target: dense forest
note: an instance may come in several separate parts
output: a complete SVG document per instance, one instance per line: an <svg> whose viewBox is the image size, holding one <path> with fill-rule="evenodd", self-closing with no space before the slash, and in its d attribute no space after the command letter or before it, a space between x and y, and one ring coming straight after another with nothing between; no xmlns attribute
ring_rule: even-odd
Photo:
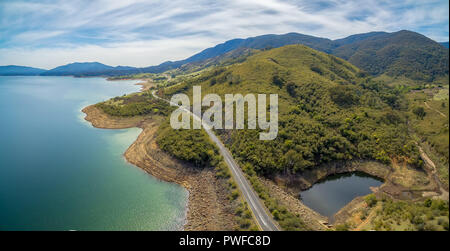
<svg viewBox="0 0 450 251"><path fill-rule="evenodd" d="M220 68L207 72L196 78L166 90L166 96L182 91L190 94L193 85L202 85L202 94L215 93L222 95L229 93L279 93L279 135L274 141L258 141L259 130L235 130L231 132L218 130L226 144L243 163L251 164L257 173L265 175L276 173L293 173L333 161L360 159L372 159L387 163L393 158L406 161L412 165L421 166L418 150L407 132L407 118L402 111L407 109L400 90L389 87L383 83L374 81L367 73L338 58L314 50L304 46L293 45L262 52L248 58L244 63L224 68Z"/></svg>
<svg viewBox="0 0 450 251"><path fill-rule="evenodd" d="M448 49L424 36L410 31L399 31L401 32L381 34L376 36L350 44L341 46L333 51L334 55L343 58L374 75L386 74L390 76L404 76L411 79L425 81L433 81L448 74L449 70L449 64Z"/></svg>

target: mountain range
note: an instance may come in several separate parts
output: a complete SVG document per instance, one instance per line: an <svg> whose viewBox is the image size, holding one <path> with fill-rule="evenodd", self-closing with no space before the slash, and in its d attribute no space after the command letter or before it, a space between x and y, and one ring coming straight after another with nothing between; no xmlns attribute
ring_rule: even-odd
<svg viewBox="0 0 450 251"><path fill-rule="evenodd" d="M62 66L57 67L53 69L47 71L39 75L50 76L66 76L70 75L81 76L94 76L103 75L107 76L112 75L120 75L140 73L141 72L139 68L132 67L126 66L120 66L114 67L103 64L96 62L89 62L85 63L74 63Z"/></svg>
<svg viewBox="0 0 450 251"><path fill-rule="evenodd" d="M23 66L9 65L7 66L0 66L0 76L32 76L39 75L45 72L46 72L46 70L37 68Z"/></svg>
<svg viewBox="0 0 450 251"><path fill-rule="evenodd" d="M340 57L373 75L386 74L392 76L405 76L412 79L430 81L438 77L448 75L449 62L448 43L438 43L418 33L404 30L397 32L390 33L384 32L373 32L353 35L342 39L333 40L296 33L291 33L280 35L269 34L245 39L234 39L204 50L186 59L178 61L168 61L156 66L140 68L125 66L113 67L96 62L90 63L74 63L46 70L28 67L14 66L0 66L0 75L33 75L56 76L116 76L143 73L159 73L188 65L202 64L206 65L210 62L222 57L239 57L239 53L249 53L248 49L263 50L295 44L301 44L320 51Z"/></svg>

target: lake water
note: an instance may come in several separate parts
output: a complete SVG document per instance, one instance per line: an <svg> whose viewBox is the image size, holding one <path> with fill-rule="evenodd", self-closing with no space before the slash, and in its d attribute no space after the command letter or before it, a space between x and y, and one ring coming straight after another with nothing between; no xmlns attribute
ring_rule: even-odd
<svg viewBox="0 0 450 251"><path fill-rule="evenodd" d="M300 196L303 203L307 206L325 216L331 217L347 204L357 197L372 193L369 187L376 187L382 185L383 182L373 177L360 173L354 173L335 175L330 176L323 180L315 184L308 190L301 192Z"/></svg>
<svg viewBox="0 0 450 251"><path fill-rule="evenodd" d="M83 119L84 115L80 110L86 106L116 96L138 91L139 87L132 81L107 81L101 78L43 77L0 77L0 230L181 230L185 220L188 192L180 186L158 180L133 165L126 163L123 153L137 137L141 130L137 128L118 130L95 129Z"/></svg>

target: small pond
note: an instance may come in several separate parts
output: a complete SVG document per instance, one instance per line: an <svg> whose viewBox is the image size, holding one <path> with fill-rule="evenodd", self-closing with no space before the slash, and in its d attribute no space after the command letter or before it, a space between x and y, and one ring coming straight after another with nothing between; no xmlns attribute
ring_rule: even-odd
<svg viewBox="0 0 450 251"><path fill-rule="evenodd" d="M383 184L383 181L379 179L360 172L353 172L355 173L340 174L329 176L313 185L311 188L300 193L300 199L305 205L325 216L331 217L347 204L357 197L366 195L372 193L369 187L377 187Z"/></svg>

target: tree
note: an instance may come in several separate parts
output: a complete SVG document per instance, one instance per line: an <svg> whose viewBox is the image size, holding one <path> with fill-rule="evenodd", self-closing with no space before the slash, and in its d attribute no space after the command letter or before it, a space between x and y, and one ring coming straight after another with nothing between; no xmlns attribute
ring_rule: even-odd
<svg viewBox="0 0 450 251"><path fill-rule="evenodd" d="M413 113L419 118L423 120L423 119L426 115L426 112L424 108L422 107L417 107L413 109Z"/></svg>
<svg viewBox="0 0 450 251"><path fill-rule="evenodd" d="M295 97L297 96L296 93L296 87L295 83L291 82L289 82L286 87L288 93L291 97Z"/></svg>
<svg viewBox="0 0 450 251"><path fill-rule="evenodd" d="M282 78L277 75L274 75L272 78L272 83L281 88L283 87L285 82Z"/></svg>
<svg viewBox="0 0 450 251"><path fill-rule="evenodd" d="M354 93L356 92L355 88L348 86L339 85L330 89L330 96L333 101L337 104L341 106L351 106L359 103L359 97Z"/></svg>
<svg viewBox="0 0 450 251"><path fill-rule="evenodd" d="M315 72L321 75L323 75L323 73L322 69L316 66L312 66L310 69Z"/></svg>
<svg viewBox="0 0 450 251"><path fill-rule="evenodd" d="M372 207L376 205L377 203L377 199L375 195L376 194L371 194L369 195L368 195L364 198L366 203L369 207Z"/></svg>

